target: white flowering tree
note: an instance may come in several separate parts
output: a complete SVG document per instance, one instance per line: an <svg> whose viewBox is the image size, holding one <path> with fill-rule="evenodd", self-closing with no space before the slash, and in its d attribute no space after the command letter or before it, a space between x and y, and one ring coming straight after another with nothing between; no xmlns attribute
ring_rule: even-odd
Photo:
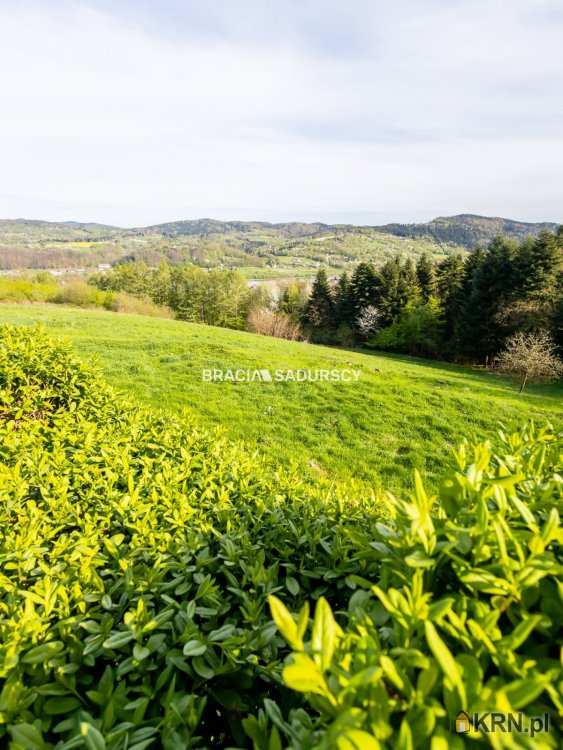
<svg viewBox="0 0 563 750"><path fill-rule="evenodd" d="M371 304L361 309L361 310L355 321L355 326L362 337L367 338L377 330L379 321L381 314L377 308Z"/></svg>
<svg viewBox="0 0 563 750"><path fill-rule="evenodd" d="M563 363L556 354L554 342L549 334L544 331L527 333L519 332L507 339L505 348L498 357L497 362L498 369L502 372L520 380L520 394L528 381L554 380L563 375Z"/></svg>

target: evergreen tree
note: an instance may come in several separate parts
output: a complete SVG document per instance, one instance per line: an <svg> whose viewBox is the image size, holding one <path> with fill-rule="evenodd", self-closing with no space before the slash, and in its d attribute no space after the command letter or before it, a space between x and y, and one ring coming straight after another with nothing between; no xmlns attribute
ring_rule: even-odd
<svg viewBox="0 0 563 750"><path fill-rule="evenodd" d="M351 308L353 312L353 319L357 318L363 308L370 306L378 307L379 297L379 287L378 278L372 265L367 263L360 263L356 268L352 276L350 283L350 292L349 292Z"/></svg>
<svg viewBox="0 0 563 750"><path fill-rule="evenodd" d="M311 294L305 306L303 314L303 323L307 326L314 337L327 337L328 333L335 323L335 309L332 293L325 269L320 269L317 274L311 290Z"/></svg>
<svg viewBox="0 0 563 750"><path fill-rule="evenodd" d="M537 300L554 302L558 294L558 283L563 273L563 233L560 228L558 234L543 231L538 238L529 238L523 241L516 254L513 293L516 298L531 297Z"/></svg>
<svg viewBox="0 0 563 750"><path fill-rule="evenodd" d="M436 295L436 278L433 264L428 255L425 252L419 259L416 268L416 273L421 295L423 300L426 301L432 296Z"/></svg>
<svg viewBox="0 0 563 750"><path fill-rule="evenodd" d="M515 259L518 248L516 242L499 236L491 244L474 270L466 269L471 273L464 290L464 302L459 329L461 351L468 356L482 361L498 351L502 343L504 336L499 325L497 316L507 302L513 295L516 272Z"/></svg>
<svg viewBox="0 0 563 750"><path fill-rule="evenodd" d="M412 259L407 259L404 263L401 269L399 288L402 299L401 306L401 310L410 302L415 302L420 299L421 293L415 264Z"/></svg>
<svg viewBox="0 0 563 750"><path fill-rule="evenodd" d="M471 293L474 274L484 259L484 251L478 247L469 256L465 261L461 255L452 256L444 261L440 266L437 278L437 285L438 295L444 311L444 338L449 355L460 355L466 350L465 340L471 341L471 312L467 307L467 301Z"/></svg>
<svg viewBox="0 0 563 750"><path fill-rule="evenodd" d="M544 231L538 238L526 238L520 245L515 256L512 288L497 316L497 323L504 337L508 338L518 332L534 332L540 330L550 330L557 339L555 320L563 291L563 236Z"/></svg>
<svg viewBox="0 0 563 750"><path fill-rule="evenodd" d="M350 281L345 271L340 277L335 292L335 315L337 325L344 324L350 325L353 323L355 311L351 285Z"/></svg>
<svg viewBox="0 0 563 750"><path fill-rule="evenodd" d="M401 312L405 303L405 288L402 278L402 269L399 257L394 257L386 262L379 271L380 297L378 308L381 313L381 321L383 326L390 325Z"/></svg>

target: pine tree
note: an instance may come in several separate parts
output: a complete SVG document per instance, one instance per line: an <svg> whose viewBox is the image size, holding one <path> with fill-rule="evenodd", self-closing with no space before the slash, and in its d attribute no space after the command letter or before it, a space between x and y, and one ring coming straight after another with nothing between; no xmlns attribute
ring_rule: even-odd
<svg viewBox="0 0 563 750"><path fill-rule="evenodd" d="M416 272L418 283L423 300L426 301L432 296L436 296L436 278L433 264L428 255L425 252L419 259L416 268Z"/></svg>

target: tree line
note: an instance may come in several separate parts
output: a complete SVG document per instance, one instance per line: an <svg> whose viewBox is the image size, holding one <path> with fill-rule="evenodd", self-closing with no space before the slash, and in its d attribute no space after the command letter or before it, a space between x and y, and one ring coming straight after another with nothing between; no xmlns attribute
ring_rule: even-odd
<svg viewBox="0 0 563 750"><path fill-rule="evenodd" d="M499 236L485 249L478 248L465 258L461 255L453 255L436 264L425 254L416 262L395 257L377 269L370 263L360 263L351 276L345 273L331 281L323 269L319 271L300 314L301 323L310 339L317 342L349 345L361 342L373 347L417 355L477 362L485 362L498 353L506 339L518 332L547 331L559 347L563 347L563 227L555 233L545 232L536 238L527 238L520 242Z"/></svg>
<svg viewBox="0 0 563 750"><path fill-rule="evenodd" d="M143 262L128 262L115 265L109 272L92 275L89 282L105 291L123 292L151 300L154 304L171 309L177 319L236 329L246 329L249 315L252 310L268 304L270 298L262 288L250 289L244 277L235 270L205 270L195 266L174 266L162 261L156 268L151 268Z"/></svg>
<svg viewBox="0 0 563 750"><path fill-rule="evenodd" d="M157 305L169 308L178 319L238 329L246 329L287 338L304 338L314 342L347 346L361 345L420 356L484 363L497 355L510 335L542 331L563 351L563 227L555 233L548 232L520 241L498 236L485 250L479 248L467 255L453 254L438 262L423 254L417 262L395 256L378 267L362 261L352 273L329 278L324 268L319 270L311 288L304 282L284 283L275 299L263 285L250 289L244 277L235 270L206 270L193 265L177 266L163 262L155 268L139 262L118 263L109 272L95 275L89 280L104 291L123 292L150 300Z"/></svg>

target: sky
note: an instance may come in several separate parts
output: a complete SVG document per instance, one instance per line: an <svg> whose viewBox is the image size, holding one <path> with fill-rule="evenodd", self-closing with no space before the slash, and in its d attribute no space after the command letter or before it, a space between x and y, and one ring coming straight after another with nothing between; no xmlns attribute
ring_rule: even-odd
<svg viewBox="0 0 563 750"><path fill-rule="evenodd" d="M322 221L372 224L429 220L436 216L467 212L533 221L563 221L563 1L551 0L231 0L0 0L0 218L95 221L130 227L191 218Z"/></svg>

